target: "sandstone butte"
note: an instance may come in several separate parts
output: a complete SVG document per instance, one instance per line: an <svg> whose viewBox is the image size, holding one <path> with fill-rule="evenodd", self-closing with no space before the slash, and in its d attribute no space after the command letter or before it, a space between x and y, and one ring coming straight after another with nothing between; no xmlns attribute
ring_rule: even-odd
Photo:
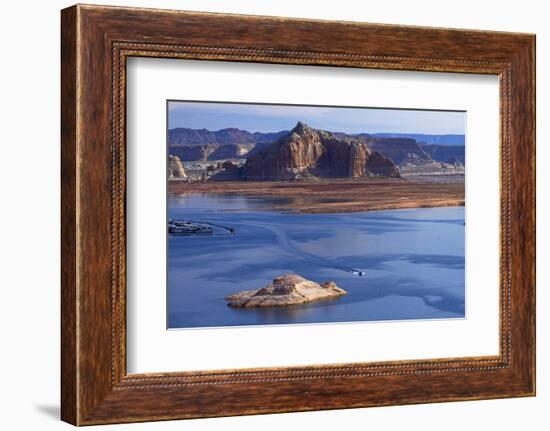
<svg viewBox="0 0 550 431"><path fill-rule="evenodd" d="M330 132L314 129L299 121L296 126L288 133L266 147L254 152L247 159L241 175L244 179L255 180L277 180L300 179L315 177L328 177L355 178L372 176L399 177L399 170L391 160L379 153L369 151L365 143L355 139L337 137Z"/></svg>
<svg viewBox="0 0 550 431"><path fill-rule="evenodd" d="M306 303L310 302L337 298L347 294L345 290L338 287L334 282L330 281L319 284L304 278L296 274L287 274L275 278L272 282L264 288L236 293L225 298L229 306L239 308L268 307L286 306Z"/></svg>

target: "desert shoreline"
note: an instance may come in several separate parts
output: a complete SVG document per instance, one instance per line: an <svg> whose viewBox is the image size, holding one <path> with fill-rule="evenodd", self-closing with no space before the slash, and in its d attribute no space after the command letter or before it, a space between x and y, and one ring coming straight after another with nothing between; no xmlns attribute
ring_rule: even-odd
<svg viewBox="0 0 550 431"><path fill-rule="evenodd" d="M342 179L323 179L315 181L217 181L199 182L169 181L168 186L168 194L172 196L192 194L226 194L268 198L276 198L270 209L279 211L311 214L322 213L345 213L384 210L460 206L465 205L464 177L457 176L425 177L404 178L364 178Z"/></svg>

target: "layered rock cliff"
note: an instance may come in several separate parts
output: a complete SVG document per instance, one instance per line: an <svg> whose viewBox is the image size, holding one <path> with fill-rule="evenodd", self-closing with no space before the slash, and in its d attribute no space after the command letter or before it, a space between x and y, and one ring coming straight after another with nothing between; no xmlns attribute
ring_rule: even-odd
<svg viewBox="0 0 550 431"><path fill-rule="evenodd" d="M178 156L182 159L188 161L197 161L239 159L246 157L247 153L257 145L269 143L288 133L288 131L272 132L265 133L259 132L252 133L247 131L236 128L227 128L215 131L210 131L206 129L176 128L168 130L168 142L170 149L170 153Z"/></svg>
<svg viewBox="0 0 550 431"><path fill-rule="evenodd" d="M249 156L243 168L242 176L246 179L274 180L307 178L312 176L317 177L343 177L352 178L370 176L376 176L399 177L399 171L393 162L378 153L371 153L364 142L353 139L342 139L329 132L311 128L302 122L298 122L296 126L288 133L271 144Z"/></svg>
<svg viewBox="0 0 550 431"><path fill-rule="evenodd" d="M393 162L393 161L385 156L378 152L372 152L369 157L367 161L366 166L367 172L371 175L377 176L392 177L400 177L400 172L397 166Z"/></svg>
<svg viewBox="0 0 550 431"><path fill-rule="evenodd" d="M178 145L180 144L170 146L169 150L171 154L179 156L182 160L191 161L223 160L230 159L236 159L245 158L248 152L253 148L255 144L208 144L186 145Z"/></svg>
<svg viewBox="0 0 550 431"><path fill-rule="evenodd" d="M458 145L454 146L444 145L424 145L422 148L426 153L430 155L432 159L441 162L451 164L458 164L465 165L465 147Z"/></svg>
<svg viewBox="0 0 550 431"><path fill-rule="evenodd" d="M369 149L377 152L391 159L396 165L404 165L408 163L415 163L420 164L431 161L430 157L419 145L415 140L406 138L372 138L368 137L365 142Z"/></svg>

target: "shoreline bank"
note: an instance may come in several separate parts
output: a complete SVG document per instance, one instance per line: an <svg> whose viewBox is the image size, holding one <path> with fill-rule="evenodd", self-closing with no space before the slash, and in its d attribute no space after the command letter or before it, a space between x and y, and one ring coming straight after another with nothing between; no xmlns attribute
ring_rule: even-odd
<svg viewBox="0 0 550 431"><path fill-rule="evenodd" d="M454 178L441 180L407 179L365 178L291 182L277 181L243 181L193 182L171 181L168 185L168 195L173 196L195 194L207 194L222 195L227 194L279 199L271 208L275 210L302 213L344 213L399 209L464 206L465 202L465 190L463 178Z"/></svg>

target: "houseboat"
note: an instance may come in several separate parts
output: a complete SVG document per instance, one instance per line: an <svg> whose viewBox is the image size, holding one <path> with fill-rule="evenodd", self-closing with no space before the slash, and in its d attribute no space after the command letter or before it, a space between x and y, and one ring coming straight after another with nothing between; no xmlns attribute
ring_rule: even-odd
<svg viewBox="0 0 550 431"><path fill-rule="evenodd" d="M212 226L206 224L200 223L196 223L191 221L185 220L178 220L168 219L168 233L172 235L205 235L214 234Z"/></svg>

